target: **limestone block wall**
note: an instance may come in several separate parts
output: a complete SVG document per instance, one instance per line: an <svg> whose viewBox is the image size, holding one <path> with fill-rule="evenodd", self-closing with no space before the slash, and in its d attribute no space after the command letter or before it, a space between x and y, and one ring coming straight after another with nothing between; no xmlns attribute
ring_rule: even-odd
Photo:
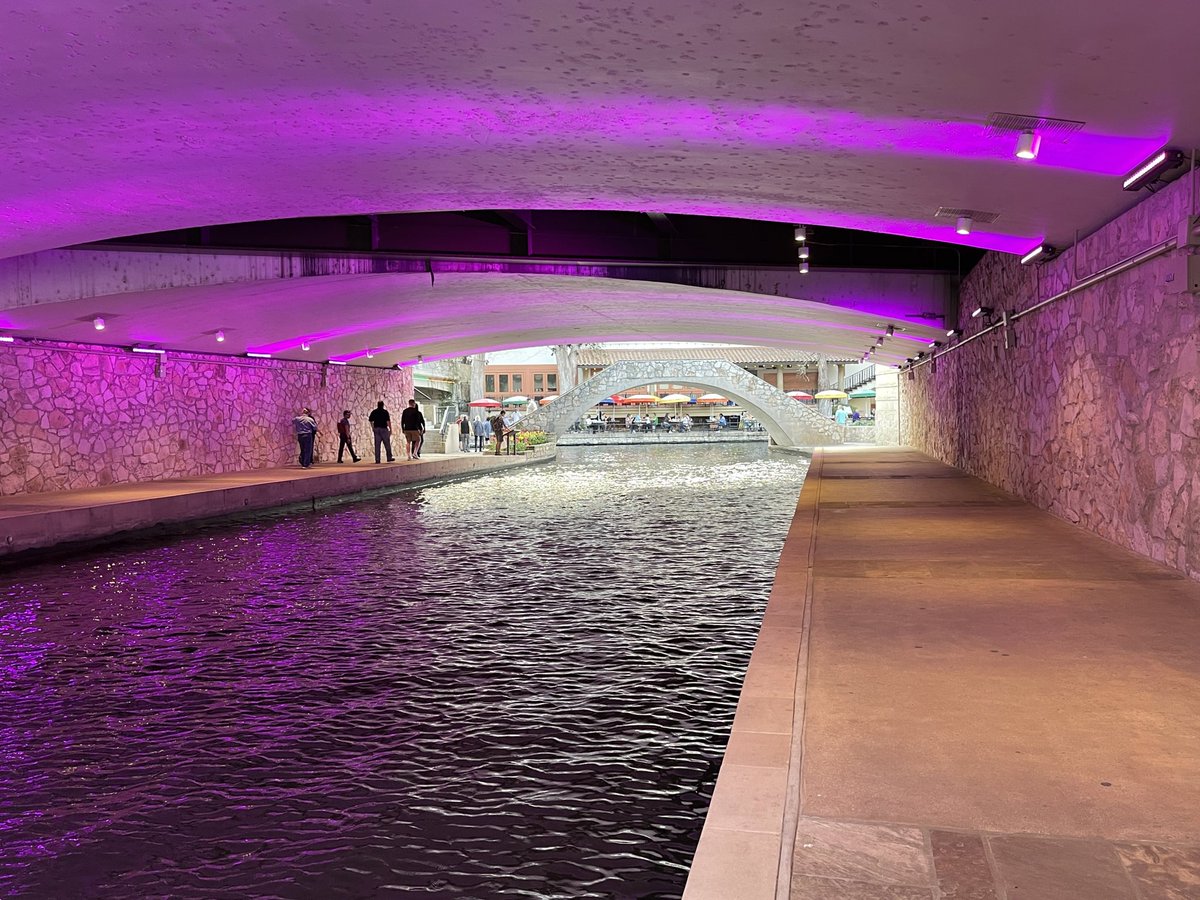
<svg viewBox="0 0 1200 900"><path fill-rule="evenodd" d="M9 494L79 488L279 466L296 462L297 452L290 421L301 406L311 406L321 427L317 447L318 460L336 459L336 421L344 408L354 412L356 448L365 457L371 445L366 415L381 398L396 415L413 392L411 371L328 366L324 387L320 366L305 363L172 353L162 361L161 376L155 376L157 358L113 348L82 345L0 345L0 493Z"/></svg>
<svg viewBox="0 0 1200 900"><path fill-rule="evenodd" d="M1033 313L1014 325L1017 347L1006 351L1000 333L989 334L939 359L936 374L928 365L900 378L901 440L1111 540L1200 579L1200 443L1196 417L1200 391L1200 298L1182 292L1177 249ZM1138 205L1056 260L1041 267L1022 267L1015 257L993 254L985 257L964 282L959 325L969 336L975 329L968 313L981 304L1001 310L1022 310L1103 268L1174 235L1189 206L1189 178L1184 178Z"/></svg>

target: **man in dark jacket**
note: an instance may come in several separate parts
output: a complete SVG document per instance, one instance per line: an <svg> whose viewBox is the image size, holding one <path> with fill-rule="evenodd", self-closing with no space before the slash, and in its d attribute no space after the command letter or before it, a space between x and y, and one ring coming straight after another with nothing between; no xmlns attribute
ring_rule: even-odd
<svg viewBox="0 0 1200 900"><path fill-rule="evenodd" d="M375 463L379 464L381 460L381 447L386 447L388 462L395 462L391 440L390 414L386 409L382 400L378 402L377 407L368 417L373 429L375 444Z"/></svg>
<svg viewBox="0 0 1200 900"><path fill-rule="evenodd" d="M309 408L305 407L293 420L293 425L299 447L299 463L304 469L313 466L313 451L315 438L317 431L317 426Z"/></svg>
<svg viewBox="0 0 1200 900"><path fill-rule="evenodd" d="M420 459L420 450L425 430L425 421L422 414L417 406L415 399L409 399L407 408L401 413L401 428L404 434L406 442L406 459Z"/></svg>

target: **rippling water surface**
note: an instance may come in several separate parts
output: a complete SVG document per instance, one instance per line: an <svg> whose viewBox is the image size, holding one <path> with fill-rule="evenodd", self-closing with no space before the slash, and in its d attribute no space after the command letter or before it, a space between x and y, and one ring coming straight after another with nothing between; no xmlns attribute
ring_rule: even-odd
<svg viewBox="0 0 1200 900"><path fill-rule="evenodd" d="M702 822L776 561L806 467L806 460L752 445L563 448L559 462L306 513L222 525L0 574L0 895L19 897L283 897L662 898L679 896Z"/></svg>

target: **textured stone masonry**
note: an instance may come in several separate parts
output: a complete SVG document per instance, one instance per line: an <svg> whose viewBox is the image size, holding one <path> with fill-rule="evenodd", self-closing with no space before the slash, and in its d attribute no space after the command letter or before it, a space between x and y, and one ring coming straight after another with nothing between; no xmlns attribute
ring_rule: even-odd
<svg viewBox="0 0 1200 900"><path fill-rule="evenodd" d="M0 423L0 494L62 490L274 467L296 461L297 452L290 421L301 406L312 406L319 425L317 459L336 459L336 421L345 407L354 412L356 450L365 458L372 452L366 416L382 398L396 416L412 390L411 370L373 370L361 367L328 367L325 387L319 366L303 363L182 354L169 354L162 362L162 377L155 377L156 357L90 345L38 346L0 345L0 396L5 414Z"/></svg>
<svg viewBox="0 0 1200 900"><path fill-rule="evenodd" d="M1001 333L993 333L939 359L936 374L927 365L900 379L902 441L982 478L1065 519L1200 579L1200 448L1196 409L1200 396L1200 298L1180 291L1180 250L1175 250L1033 313L1014 325L1018 346L1006 352ZM1079 248L1041 267L1021 266L1015 257L989 253L964 281L959 325L969 335L979 328L968 315L979 304L1002 310L1022 310L1117 261L1173 236L1189 205L1187 177L1147 199L1082 242Z"/></svg>

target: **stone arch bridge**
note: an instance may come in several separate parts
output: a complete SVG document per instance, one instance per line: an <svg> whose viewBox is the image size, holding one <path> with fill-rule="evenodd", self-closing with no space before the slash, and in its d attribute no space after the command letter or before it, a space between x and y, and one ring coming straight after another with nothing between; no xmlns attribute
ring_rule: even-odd
<svg viewBox="0 0 1200 900"><path fill-rule="evenodd" d="M538 410L523 417L517 427L522 430L540 430L555 434L563 434L600 400L613 394L646 384L667 383L712 390L735 401L748 410L765 426L773 443L783 448L800 448L841 444L845 442L845 428L830 421L755 375L728 361L706 359L702 360L639 361L619 361L607 367L588 380Z"/></svg>

